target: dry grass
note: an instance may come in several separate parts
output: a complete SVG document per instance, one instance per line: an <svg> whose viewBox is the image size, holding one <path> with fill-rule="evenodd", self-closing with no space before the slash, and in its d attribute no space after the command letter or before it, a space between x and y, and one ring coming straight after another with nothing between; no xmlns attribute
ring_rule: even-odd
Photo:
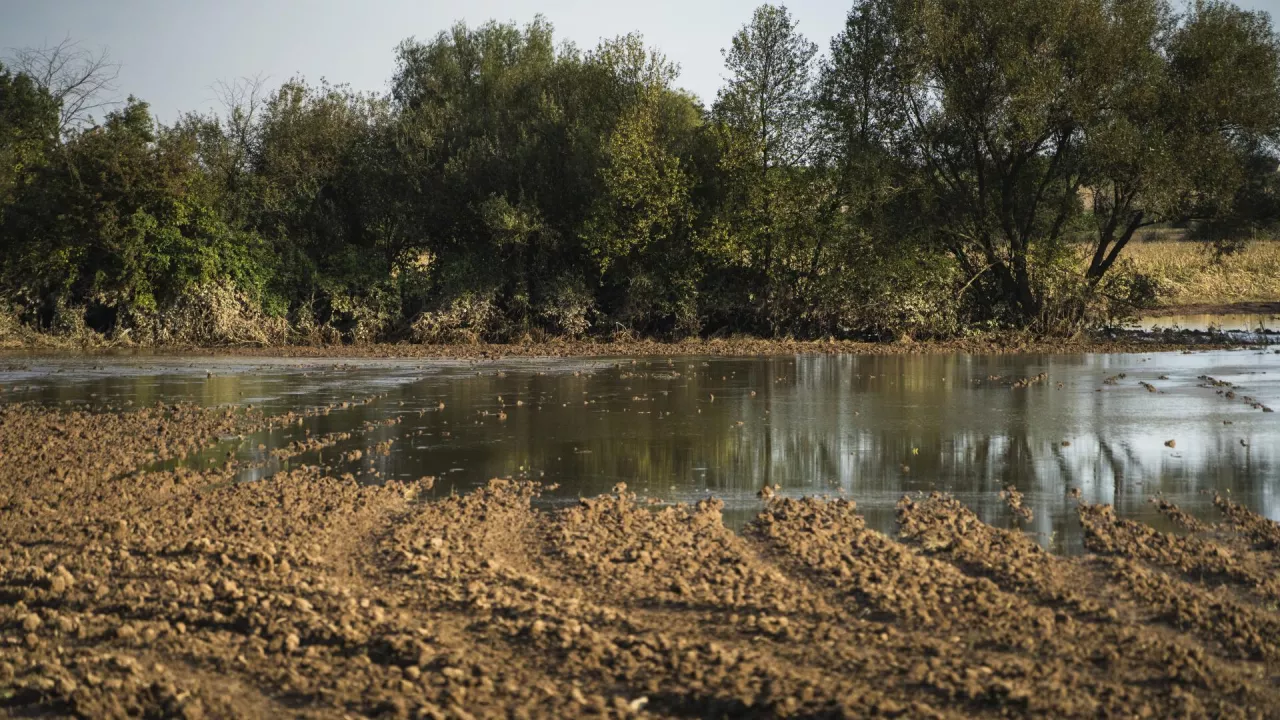
<svg viewBox="0 0 1280 720"><path fill-rule="evenodd" d="M1159 282L1159 298L1162 305L1171 306L1231 303L1280 300L1280 241L1254 241L1240 251L1217 259L1203 243L1163 240L1133 242L1126 249L1123 256L1132 260L1137 270L1154 278Z"/></svg>

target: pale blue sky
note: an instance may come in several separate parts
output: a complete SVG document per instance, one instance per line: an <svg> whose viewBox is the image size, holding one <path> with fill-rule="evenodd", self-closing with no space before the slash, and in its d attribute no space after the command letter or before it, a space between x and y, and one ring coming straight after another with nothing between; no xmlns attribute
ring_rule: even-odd
<svg viewBox="0 0 1280 720"><path fill-rule="evenodd" d="M359 90L384 91L394 68L394 47L406 37L430 38L459 19L473 25L492 19L525 23L541 12L555 25L557 38L590 49L601 39L637 30L681 66L680 84L710 103L723 77L721 50L749 16L759 0L366 0L359 2L327 0L0 0L0 55L8 55L10 48L58 42L68 35L91 47L107 46L122 66L119 83L121 96L132 93L149 102L161 120L170 121L181 111L210 109L214 104L213 83L263 73L272 87L298 73L314 81L323 77ZM832 36L840 30L852 0L793 0L787 4L805 34L825 51ZM1280 0L1243 0L1240 4L1280 15Z"/></svg>

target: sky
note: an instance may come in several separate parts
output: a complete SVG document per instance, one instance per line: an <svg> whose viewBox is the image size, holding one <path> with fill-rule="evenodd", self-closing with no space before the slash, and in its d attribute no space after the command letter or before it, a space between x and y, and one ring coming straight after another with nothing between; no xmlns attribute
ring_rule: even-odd
<svg viewBox="0 0 1280 720"><path fill-rule="evenodd" d="M722 50L761 0L319 0L111 0L1 0L0 57L9 57L13 48L54 44L69 37L92 49L106 47L121 67L118 85L121 100L130 93L150 103L159 120L170 123L180 112L216 108L215 83L261 74L271 88L295 76L346 84L359 91L386 91L394 69L394 47L410 35L426 41L458 20L474 26L491 19L525 24L540 12L555 26L557 41L568 40L586 50L602 39L637 31L682 68L678 84L710 104L724 78ZM786 3L802 32L825 52L831 38L840 30L853 0L792 0ZM1280 16L1280 0L1238 0L1240 5Z"/></svg>

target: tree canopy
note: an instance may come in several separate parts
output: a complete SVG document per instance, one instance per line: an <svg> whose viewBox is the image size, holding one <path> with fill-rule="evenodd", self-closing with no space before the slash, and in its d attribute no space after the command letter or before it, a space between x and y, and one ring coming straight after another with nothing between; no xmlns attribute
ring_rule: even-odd
<svg viewBox="0 0 1280 720"><path fill-rule="evenodd" d="M462 25L399 45L389 91L381 96L294 77L273 90L254 78L219 85L223 108L158 123L142 100L112 101L113 65L70 44L24 53L0 74L0 309L45 332L84 329L144 342L189 336L210 341L516 340L530 337L628 333L669 337L727 332L815 336L947 336L975 326L1061 331L1104 322L1150 299L1151 284L1122 263L1126 246L1146 226L1181 226L1219 246L1273 230L1280 218L1275 142L1280 138L1280 43L1268 16L1219 0L1201 0L1180 11L1165 0L858 0L823 54L784 6L761 5L726 43L724 86L709 107L679 87L679 68L633 33L585 49L556 41L551 23Z"/></svg>

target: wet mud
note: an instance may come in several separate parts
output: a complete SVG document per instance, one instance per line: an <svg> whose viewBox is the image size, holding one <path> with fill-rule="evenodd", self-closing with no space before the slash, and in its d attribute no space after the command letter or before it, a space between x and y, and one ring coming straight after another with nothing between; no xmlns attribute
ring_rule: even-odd
<svg viewBox="0 0 1280 720"><path fill-rule="evenodd" d="M1041 354L1187 352L1266 346L1209 332L1185 331L1152 333L1130 330L1067 337L1037 336L1021 333L999 333L951 339L886 341L769 339L748 337L696 338L674 341L647 339L554 339L540 342L478 343L464 345L396 343L337 345L226 346L178 346L140 347L125 345L88 346L77 348L80 353L153 355L158 354L188 354L204 356L319 358L404 358L482 360L510 358L635 357L709 356L740 357L812 354L908 355L919 354ZM20 359L50 348L37 346L0 348L0 357ZM1015 387L1026 387L1045 378L1022 378Z"/></svg>
<svg viewBox="0 0 1280 720"><path fill-rule="evenodd" d="M1279 526L1222 496L1218 522L1188 521L1173 535L1122 519L1109 506L1079 505L1089 555L1063 558L1049 553L1017 528L992 527L947 495L913 496L899 502L895 537L868 528L853 500L767 497L760 515L740 534L725 527L718 500L680 506L655 505L619 485L612 494L546 510L533 507L540 485L499 478L473 493L420 500L432 480L364 486L321 467L293 467L256 483L234 483L234 462L207 470L138 470L286 418L175 406L100 413L53 411L18 404L0 411L0 715L98 717L937 717L1274 717L1280 714ZM1165 502L1160 510L1176 520L1182 512Z"/></svg>

